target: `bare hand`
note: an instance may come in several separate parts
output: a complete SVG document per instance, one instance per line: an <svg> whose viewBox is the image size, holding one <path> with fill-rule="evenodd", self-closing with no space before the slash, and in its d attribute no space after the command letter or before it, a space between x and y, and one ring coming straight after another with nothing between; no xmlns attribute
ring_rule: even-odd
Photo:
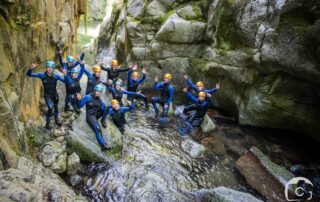
<svg viewBox="0 0 320 202"><path fill-rule="evenodd" d="M128 105L131 106L132 105L131 101L127 101Z"/></svg>
<svg viewBox="0 0 320 202"><path fill-rule="evenodd" d="M79 62L83 65L85 64L85 61L83 61Z"/></svg>
<svg viewBox="0 0 320 202"><path fill-rule="evenodd" d="M133 64L132 70L137 70L138 69L138 65L136 63L134 66Z"/></svg>
<svg viewBox="0 0 320 202"><path fill-rule="evenodd" d="M109 78L108 83L110 86L113 84L113 81L110 79Z"/></svg>
<svg viewBox="0 0 320 202"><path fill-rule="evenodd" d="M81 100L81 95L82 94L78 93L76 95L77 100Z"/></svg>
<svg viewBox="0 0 320 202"><path fill-rule="evenodd" d="M183 78L188 79L188 76L186 75L183 76L185 77Z"/></svg>
<svg viewBox="0 0 320 202"><path fill-rule="evenodd" d="M210 98L211 98L212 95L208 93L205 95Z"/></svg>
<svg viewBox="0 0 320 202"><path fill-rule="evenodd" d="M62 55L63 51L61 50L60 49L59 54Z"/></svg>
<svg viewBox="0 0 320 202"><path fill-rule="evenodd" d="M168 109L169 106L166 104L164 105L164 109Z"/></svg>
<svg viewBox="0 0 320 202"><path fill-rule="evenodd" d="M32 70L38 66L38 64L32 63L30 67L31 71Z"/></svg>
<svg viewBox="0 0 320 202"><path fill-rule="evenodd" d="M155 82L158 82L158 76L155 77Z"/></svg>
<svg viewBox="0 0 320 202"><path fill-rule="evenodd" d="M146 69L144 68L142 68L142 73L145 74L146 74Z"/></svg>
<svg viewBox="0 0 320 202"><path fill-rule="evenodd" d="M185 93L189 90L187 88L183 88L183 92Z"/></svg>
<svg viewBox="0 0 320 202"><path fill-rule="evenodd" d="M63 75L66 76L67 74L67 70L63 68L62 69Z"/></svg>
<svg viewBox="0 0 320 202"><path fill-rule="evenodd" d="M220 83L216 83L216 89L219 90L220 88Z"/></svg>
<svg viewBox="0 0 320 202"><path fill-rule="evenodd" d="M138 91L137 93L138 95L141 94L141 91Z"/></svg>

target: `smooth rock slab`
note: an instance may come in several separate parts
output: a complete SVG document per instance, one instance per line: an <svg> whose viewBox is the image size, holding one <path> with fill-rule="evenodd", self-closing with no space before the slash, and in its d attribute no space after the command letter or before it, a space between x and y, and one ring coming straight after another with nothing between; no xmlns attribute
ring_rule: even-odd
<svg viewBox="0 0 320 202"><path fill-rule="evenodd" d="M216 128L215 124L214 123L211 118L210 118L208 114L206 114L201 125L201 128L203 132L210 132L215 130Z"/></svg>
<svg viewBox="0 0 320 202"><path fill-rule="evenodd" d="M182 142L181 146L185 152L189 154L191 157L196 158L201 156L204 152L205 151L205 147L202 145L191 139L187 139Z"/></svg>

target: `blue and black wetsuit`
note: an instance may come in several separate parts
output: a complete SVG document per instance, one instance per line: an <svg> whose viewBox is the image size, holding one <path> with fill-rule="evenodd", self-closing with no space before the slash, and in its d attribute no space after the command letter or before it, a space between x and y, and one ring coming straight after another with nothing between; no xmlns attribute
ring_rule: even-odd
<svg viewBox="0 0 320 202"><path fill-rule="evenodd" d="M42 79L42 83L44 88L44 98L47 106L46 117L47 124L50 123L50 118L53 111L54 111L54 117L57 123L58 119L58 108L59 98L58 93L56 88L58 80L64 83L65 83L64 79L59 75L54 73L52 75L48 75L47 72L35 73L34 74L30 68L27 73L27 76L38 78Z"/></svg>
<svg viewBox="0 0 320 202"><path fill-rule="evenodd" d="M84 71L88 78L86 91L86 95L90 93L93 93L94 91L94 87L100 83L102 83L101 78L96 76L96 74L92 73L91 73L84 68Z"/></svg>
<svg viewBox="0 0 320 202"><path fill-rule="evenodd" d="M134 104L130 105L132 106L126 107L120 107L120 109L118 110L116 110L109 106L108 115L111 116L114 123L123 134L124 130L124 126L126 123L125 116L124 114L130 111L135 108L136 105Z"/></svg>
<svg viewBox="0 0 320 202"><path fill-rule="evenodd" d="M76 102L79 109L83 107L84 106L86 106L86 120L87 122L95 133L97 140L100 145L100 146L104 147L107 145L106 142L102 136L101 129L98 122L98 119L102 118L101 122L106 120L107 112L107 108L104 103L101 99L100 97L96 97L93 93L91 93L87 95L81 100Z"/></svg>
<svg viewBox="0 0 320 202"><path fill-rule="evenodd" d="M65 77L66 89L66 95L67 93L65 100L65 110L66 112L69 108L69 104L70 102L74 110L78 113L79 111L74 98L77 93L81 93L81 91L80 80L84 72L84 64L80 64L80 73L79 73L77 78L73 78L68 74L67 73Z"/></svg>
<svg viewBox="0 0 320 202"><path fill-rule="evenodd" d="M60 64L63 69L67 70L68 74L71 75L71 72L70 72L72 68L76 67L81 63L79 62L83 61L85 55L83 52L80 56L80 61L78 61L78 60L74 62L70 67L68 64L68 62L64 63L62 57L61 53L60 55L59 53L59 60Z"/></svg>
<svg viewBox="0 0 320 202"><path fill-rule="evenodd" d="M135 96L139 95L135 92L131 92L123 89L120 89L119 91L114 88L110 86L105 82L103 84L107 87L112 94L113 98L114 99L118 100L118 101L120 104L120 106L123 106L122 100L123 94L127 94L128 96L130 95Z"/></svg>
<svg viewBox="0 0 320 202"><path fill-rule="evenodd" d="M194 109L194 112L189 115L187 120L192 126L193 127L200 127L200 126L202 123L204 116L205 116L208 109L210 103L206 100L201 101L197 98L191 93L190 92L186 92L186 94L189 100L190 100L195 103L192 105ZM186 107L184 110L184 114L186 109Z"/></svg>
<svg viewBox="0 0 320 202"><path fill-rule="evenodd" d="M128 74L127 86L127 90L131 92L137 92L137 89L140 84L145 80L146 76L147 75L143 74L142 78L141 78L137 80L133 80L132 77L133 70L130 70ZM148 108L148 101L145 95L141 94L136 94L138 95L128 95L128 99L129 101L133 101L135 99L142 99L145 103L146 108Z"/></svg>
<svg viewBox="0 0 320 202"><path fill-rule="evenodd" d="M174 96L174 89L171 83L160 82L160 83L155 82L154 85L154 90L156 91L161 90L161 97L153 97L152 99L152 103L157 115L158 111L157 103L161 104L162 108L163 106L163 111L162 116L163 118L167 116L169 108ZM165 110L164 106L166 105L168 106Z"/></svg>
<svg viewBox="0 0 320 202"><path fill-rule="evenodd" d="M101 66L101 69L105 71L107 71L108 75L108 80L112 80L113 83L115 83L119 78L120 73L122 72L126 72L130 70L130 68L126 68L120 69L122 68L117 69L119 68L114 69L112 68L108 68Z"/></svg>

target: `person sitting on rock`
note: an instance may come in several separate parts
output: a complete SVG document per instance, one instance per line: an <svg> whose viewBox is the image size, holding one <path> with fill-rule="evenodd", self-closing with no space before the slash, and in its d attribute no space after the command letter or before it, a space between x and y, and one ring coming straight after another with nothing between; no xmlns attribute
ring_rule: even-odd
<svg viewBox="0 0 320 202"><path fill-rule="evenodd" d="M102 83L101 76L101 67L99 66L94 66L93 69L93 73L91 73L85 69L84 70L84 71L88 78L86 91L86 95L93 92L94 91L94 87L100 83Z"/></svg>
<svg viewBox="0 0 320 202"><path fill-rule="evenodd" d="M152 102L155 112L156 119L159 115L159 111L157 105L158 102L162 107L163 109L161 121L163 127L166 122L166 117L167 117L170 105L173 100L174 94L174 89L172 85L171 84L172 75L170 74L165 74L163 82L158 83L158 77L155 78L154 89L156 91L161 90L161 97L152 97Z"/></svg>
<svg viewBox="0 0 320 202"><path fill-rule="evenodd" d="M103 83L109 90L112 93L113 99L119 100L117 101L119 102L121 107L123 106L122 100L123 94L132 95L132 96L136 96L140 95L140 92L131 92L121 88L121 83L118 81L117 81L114 86L115 86L114 88L109 85L109 84L105 82ZM142 96L144 96L143 94Z"/></svg>
<svg viewBox="0 0 320 202"><path fill-rule="evenodd" d="M206 98L207 93L203 92L199 92L198 94L198 98L197 98L191 93L187 91L187 88L182 89L186 94L189 100L191 100L194 104L191 105L194 110L191 114L189 114L183 121L183 125L185 125L178 130L179 133L184 135L186 134L190 134L194 128L200 127L202 123L207 111L209 107L209 103ZM190 108L190 106L184 109L184 113L185 113L185 109Z"/></svg>
<svg viewBox="0 0 320 202"><path fill-rule="evenodd" d="M80 113L80 111L77 106L77 105L74 101L74 99L77 93L81 93L81 91L80 80L84 72L84 62L81 62L80 67L81 67L80 70L77 68L75 68L71 69L71 75L68 74L66 69L63 69L63 73L65 77L66 91L67 94L65 100L65 111L69 111L69 104L70 102L73 108L73 109L76 113Z"/></svg>
<svg viewBox="0 0 320 202"><path fill-rule="evenodd" d="M118 61L116 60L112 60L111 64L111 68L109 67L103 67L103 66L101 63L100 65L102 69L102 70L107 71L108 75L108 82L111 82L112 80L113 85L119 78L119 76L121 72L126 72L130 70L130 68L125 68L123 69L119 68Z"/></svg>
<svg viewBox="0 0 320 202"><path fill-rule="evenodd" d="M130 111L135 108L136 105L135 104L131 104L131 103L129 100L128 103L129 107L121 107L119 101L115 99L111 100L111 107L109 107L108 114L112 119L114 123L120 131L122 134L124 131L124 126L126 123L125 115L124 114Z"/></svg>
<svg viewBox="0 0 320 202"><path fill-rule="evenodd" d="M61 123L58 118L58 113L59 115L58 108L59 98L57 90L57 82L58 80L64 83L65 83L64 79L59 75L53 72L55 68L55 63L52 61L47 61L45 64L46 68L46 72L37 73L33 73L34 68L38 66L38 64L31 64L31 66L27 73L27 76L38 78L42 79L42 83L44 88L44 96L45 102L47 106L46 117L46 123L45 127L48 129L51 129L50 123L51 121L51 116L54 109L54 114L55 122L60 128L61 124Z"/></svg>
<svg viewBox="0 0 320 202"><path fill-rule="evenodd" d="M143 76L139 80L139 73L134 70L137 70L137 65L134 65L132 69L129 71L128 75L127 86L127 90L130 92L137 92L137 89L140 84L145 80L146 76L146 71L144 67L142 70ZM145 104L146 110L148 110L149 106L147 98L142 93L141 95L139 90L139 94L135 95L128 95L128 100L132 102L135 99L141 99L143 100Z"/></svg>
<svg viewBox="0 0 320 202"><path fill-rule="evenodd" d="M101 99L101 94L104 88L100 85L96 85L94 88L93 92L87 95L83 98L81 100L81 95L79 92L76 94L76 98L77 106L79 109L86 105L86 121L95 133L98 142L101 147L102 150L107 150L112 148L107 144L107 143L102 136L101 128L100 127L98 121L98 119L102 118L101 120L102 126L106 128L107 127L106 123L107 109L104 103Z"/></svg>
<svg viewBox="0 0 320 202"><path fill-rule="evenodd" d="M74 57L69 55L68 57L67 55L67 59L65 63L65 61L63 61L62 56L62 50L60 50L59 53L59 60L61 67L61 68L66 69L69 75L71 76L71 70L76 67L82 62L80 61L83 61L85 54L85 53L83 50L80 56L76 62L74 58Z"/></svg>

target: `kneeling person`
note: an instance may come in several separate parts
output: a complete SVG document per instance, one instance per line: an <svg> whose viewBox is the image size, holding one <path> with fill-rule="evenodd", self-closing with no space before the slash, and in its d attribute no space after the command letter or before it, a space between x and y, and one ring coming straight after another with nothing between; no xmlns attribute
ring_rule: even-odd
<svg viewBox="0 0 320 202"><path fill-rule="evenodd" d="M79 109L83 107L84 106L86 106L86 120L87 122L95 133L98 142L103 150L107 150L112 148L105 142L105 141L102 135L101 129L98 122L98 119L102 118L101 122L104 127L106 127L106 123L105 121L107 113L107 111L106 107L104 103L101 99L100 96L103 90L102 86L98 85L97 84L94 88L94 92L87 95L82 99L80 93L77 93L77 104Z"/></svg>

